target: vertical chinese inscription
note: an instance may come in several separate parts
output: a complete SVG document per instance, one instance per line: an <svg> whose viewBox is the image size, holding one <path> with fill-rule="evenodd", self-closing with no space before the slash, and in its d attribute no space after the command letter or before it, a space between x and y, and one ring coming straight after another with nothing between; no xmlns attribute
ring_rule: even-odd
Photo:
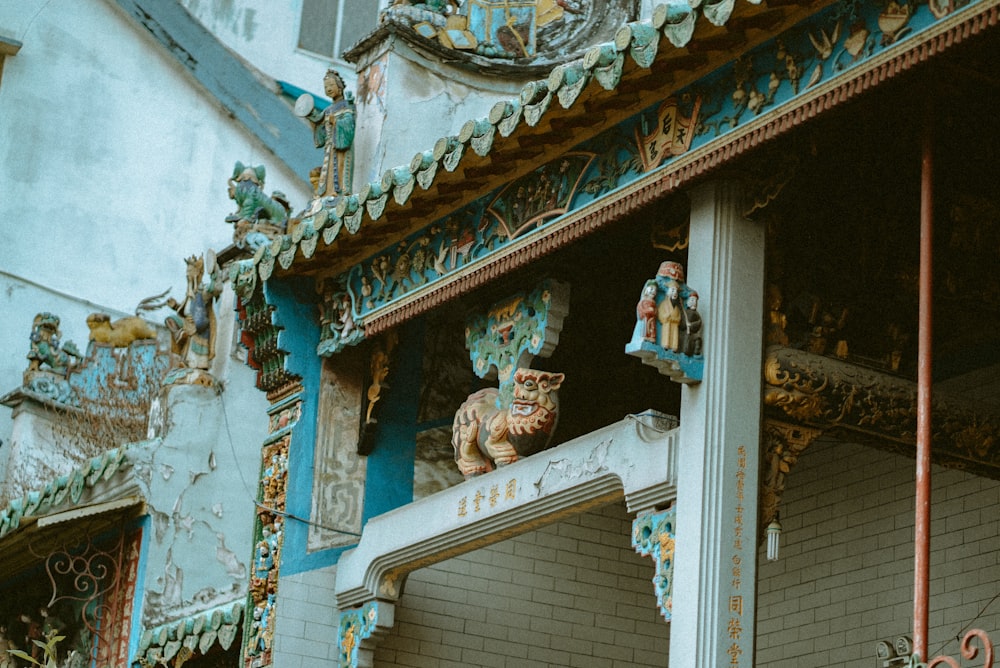
<svg viewBox="0 0 1000 668"><path fill-rule="evenodd" d="M733 515L731 587L728 609L729 618L726 629L728 647L726 651L729 657L729 666L740 666L740 658L744 652L744 636L743 617L744 603L742 591L743 541L745 484L747 464L747 452L745 446L741 445L737 449L737 466L735 476L735 498L736 502Z"/></svg>

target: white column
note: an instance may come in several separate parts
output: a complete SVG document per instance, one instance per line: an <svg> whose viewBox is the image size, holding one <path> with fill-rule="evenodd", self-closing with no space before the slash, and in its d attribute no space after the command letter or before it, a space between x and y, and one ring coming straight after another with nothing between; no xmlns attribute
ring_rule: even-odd
<svg viewBox="0 0 1000 668"><path fill-rule="evenodd" d="M669 663L670 668L723 668L731 665L747 668L753 666L759 436L761 401L762 325L764 272L764 228L743 218L741 188L737 183L721 181L701 185L691 192L690 241L686 283L699 293L699 306L704 318L703 345L706 362L703 382L682 389L674 581Z"/></svg>

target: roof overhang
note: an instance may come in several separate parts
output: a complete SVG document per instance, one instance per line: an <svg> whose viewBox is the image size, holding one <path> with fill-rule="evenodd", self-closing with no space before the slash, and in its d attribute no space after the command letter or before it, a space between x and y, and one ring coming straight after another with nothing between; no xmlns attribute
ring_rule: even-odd
<svg viewBox="0 0 1000 668"><path fill-rule="evenodd" d="M497 187L515 179L703 77L832 3L828 0L813 2L772 2L765 4L738 3L723 26L699 20L690 40L684 48L670 47L664 37L651 67L642 67L632 58L625 58L619 83L608 90L592 79L568 108L552 102L538 124L520 123L510 136L497 135L486 156L466 150L456 170L438 169L429 188L416 191L401 205L390 196L380 217L366 221L358 234L340 234L332 244L320 244L312 258L298 257L288 271L276 270L276 275L337 275L380 249L461 207ZM388 171L382 183L392 180Z"/></svg>
<svg viewBox="0 0 1000 668"><path fill-rule="evenodd" d="M146 514L146 502L140 495L130 495L111 500L78 506L45 515L21 518L19 528L5 536L0 543L0 573L17 574L44 563L48 554L60 551L72 552L79 546L87 544L113 532L120 531L134 519Z"/></svg>

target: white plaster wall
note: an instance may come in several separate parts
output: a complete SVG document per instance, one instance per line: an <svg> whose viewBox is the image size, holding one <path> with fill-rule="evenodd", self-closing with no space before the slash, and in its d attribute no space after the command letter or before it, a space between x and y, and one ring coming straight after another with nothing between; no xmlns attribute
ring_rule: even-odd
<svg viewBox="0 0 1000 668"><path fill-rule="evenodd" d="M353 68L345 63L335 61L297 48L302 4L301 0L292 0L288 2L272 2L264 0L179 0L182 5L203 25L228 47L239 54L255 67L275 79L288 82L316 94L323 94L322 79L328 67L336 66L347 79L353 75Z"/></svg>
<svg viewBox="0 0 1000 668"><path fill-rule="evenodd" d="M143 602L143 624L148 628L219 605L243 600L247 594L248 564L253 550L252 533L256 482L259 476L259 448L267 432L266 395L252 388L254 371L244 365L232 366L225 389L218 397L208 388L197 386L174 386L168 392L165 408L167 425L160 444L136 464L137 474L147 483L148 507L152 522L148 543Z"/></svg>
<svg viewBox="0 0 1000 668"><path fill-rule="evenodd" d="M78 299L12 275L0 270L0 310L5 316L0 327L0 396L21 386L23 372L28 368L28 360L26 356L30 349L29 337L34 317L38 312L48 311L61 316L62 342L73 341L84 351L88 337L88 329L85 321L88 314L99 311L110 312L115 318L127 314L110 311L92 302ZM0 461L5 463L12 440L12 409L0 405Z"/></svg>
<svg viewBox="0 0 1000 668"><path fill-rule="evenodd" d="M176 297L184 295L185 257L231 244L232 228L223 219L236 208L225 191L235 160L267 166L266 191L283 190L296 208L304 205L310 196L309 187L283 168L275 157L231 119L156 42L105 0L23 0L0 3L0 34L24 43L18 54L5 59L0 90L0 201L3 205L3 249L0 264L0 301L5 313L0 329L0 395L20 386L33 315L44 310L62 317L63 340L72 339L83 349L87 341L86 314L99 310L117 315L131 312L140 300L170 288ZM9 409L0 408L0 440L10 439Z"/></svg>
<svg viewBox="0 0 1000 668"><path fill-rule="evenodd" d="M199 89L185 71L107 2L99 0L53 0L0 3L0 31L24 43L18 55L6 59L0 91L0 190L4 198L6 252L2 264L6 272L115 309L129 311L143 298L172 286L184 289L184 257L230 244L232 231L223 218L235 208L227 196L226 181L236 160L268 166L267 190L285 190L297 207L306 203L308 187L286 172L263 146L232 122L216 103Z"/></svg>
<svg viewBox="0 0 1000 668"><path fill-rule="evenodd" d="M458 135L465 121L486 117L496 101L518 98L523 83L491 78L424 60L397 39L385 67L385 95L381 103L373 96L367 101L359 98L355 150L354 190L358 190L365 182L380 180L385 170L399 166L408 166L417 153L432 149L439 138Z"/></svg>

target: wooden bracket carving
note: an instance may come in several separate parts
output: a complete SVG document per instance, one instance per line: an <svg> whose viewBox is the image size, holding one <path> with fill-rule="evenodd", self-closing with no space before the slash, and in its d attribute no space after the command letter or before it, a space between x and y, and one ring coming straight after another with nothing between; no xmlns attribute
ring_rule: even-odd
<svg viewBox="0 0 1000 668"><path fill-rule="evenodd" d="M788 476L803 451L823 433L820 429L798 426L773 420L766 420L763 429L765 450L760 491L759 516L760 538L764 536L763 528L776 519Z"/></svg>

